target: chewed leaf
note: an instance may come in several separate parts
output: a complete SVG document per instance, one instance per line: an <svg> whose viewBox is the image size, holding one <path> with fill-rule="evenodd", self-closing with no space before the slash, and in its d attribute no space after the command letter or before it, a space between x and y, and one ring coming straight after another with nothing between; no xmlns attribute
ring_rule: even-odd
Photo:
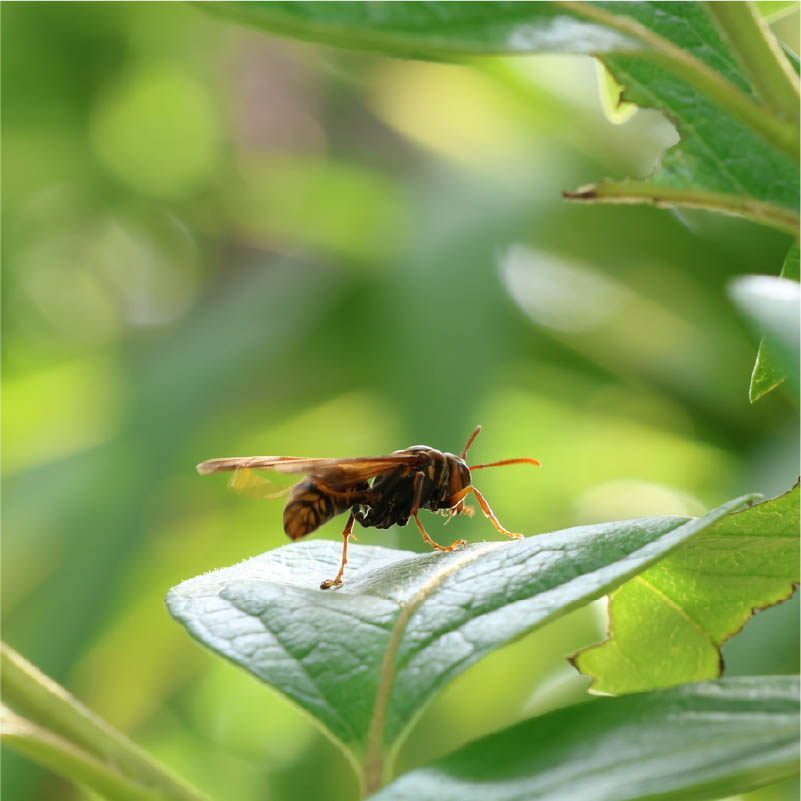
<svg viewBox="0 0 801 801"><path fill-rule="evenodd" d="M610 596L610 638L579 653L573 660L578 670L593 677L592 689L618 694L695 681L718 675L722 668L720 648L724 641L740 630L754 612L790 597L799 581L799 486L779 497L729 516L709 527L681 549L619 588Z"/></svg>
<svg viewBox="0 0 801 801"><path fill-rule="evenodd" d="M705 3L594 2L487 2L463 3L419 2L368 3L240 2L198 4L205 10L268 31L318 42L412 58L460 61L467 57L545 52L589 53L601 59L623 91L618 100L663 112L676 127L682 140L665 154L658 168L645 179L607 181L564 194L571 199L587 202L636 203L703 208L742 216L795 234L799 223L798 126L763 104L751 85L747 74Z"/></svg>
<svg viewBox="0 0 801 801"><path fill-rule="evenodd" d="M458 552L419 554L377 547L351 545L344 587L332 592L319 590L320 581L337 571L342 545L327 540L295 543L235 565L183 582L168 593L167 602L170 613L203 643L260 677L306 709L356 761L380 762L385 753L396 746L422 708L436 692L481 657L509 641L615 588L746 502L748 497L733 500L701 518L657 517L580 527L513 541L473 544Z"/></svg>

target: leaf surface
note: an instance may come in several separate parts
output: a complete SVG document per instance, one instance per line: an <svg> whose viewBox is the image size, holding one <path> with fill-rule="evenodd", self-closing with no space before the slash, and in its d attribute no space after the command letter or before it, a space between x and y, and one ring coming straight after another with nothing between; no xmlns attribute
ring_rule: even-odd
<svg viewBox="0 0 801 801"><path fill-rule="evenodd" d="M722 672L720 648L724 641L739 631L755 611L789 598L799 580L799 485L776 499L758 504L720 520L684 546L616 590L609 601L610 636L604 643L585 649L573 658L575 667L593 677L592 689L615 694L634 692L715 677Z"/></svg>
<svg viewBox="0 0 801 801"><path fill-rule="evenodd" d="M567 801L633 801L637 799L712 799L742 792L798 774L798 678L786 676L740 678L701 683L668 690L595 701L558 710L478 740L427 767L409 772L370 798L379 801L529 801Z"/></svg>
<svg viewBox="0 0 801 801"><path fill-rule="evenodd" d="M748 497L732 500L702 518L656 517L580 527L514 541L473 544L461 551L424 554L367 546L351 546L344 586L336 591L320 591L320 580L336 573L342 545L327 540L291 544L230 567L185 581L170 591L166 600L170 611L197 639L281 691L312 715L345 749L357 767L366 763L368 772L378 768L434 694L481 657L509 641L610 591L745 503Z"/></svg>

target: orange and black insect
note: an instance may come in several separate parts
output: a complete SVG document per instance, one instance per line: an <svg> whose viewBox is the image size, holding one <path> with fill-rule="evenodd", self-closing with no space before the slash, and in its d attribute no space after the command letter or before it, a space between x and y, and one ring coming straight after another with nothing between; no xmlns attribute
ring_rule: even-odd
<svg viewBox="0 0 801 801"><path fill-rule="evenodd" d="M535 459L519 458L468 467L465 461L467 451L481 429L477 425L459 456L420 445L397 451L387 456L341 459L264 456L220 458L202 462L197 467L198 473L207 474L222 471L236 471L229 485L240 491L253 492L252 470L261 470L306 474L298 483L279 492L269 493L259 489L260 497L276 497L288 493L283 515L284 530L292 540L304 537L335 516L348 511L349 516L343 532L344 541L341 565L336 577L322 582L321 589L340 586L347 561L347 546L355 521L365 527L388 528L394 525L405 526L412 517L424 540L436 550L452 551L466 543L460 539L445 547L431 539L418 517L419 510L424 509L450 517L464 513L472 517L473 511L464 501L469 492L474 494L485 516L489 518L498 531L512 538L521 539L523 535L510 532L500 524L482 494L472 485L471 470L518 463L541 464Z"/></svg>

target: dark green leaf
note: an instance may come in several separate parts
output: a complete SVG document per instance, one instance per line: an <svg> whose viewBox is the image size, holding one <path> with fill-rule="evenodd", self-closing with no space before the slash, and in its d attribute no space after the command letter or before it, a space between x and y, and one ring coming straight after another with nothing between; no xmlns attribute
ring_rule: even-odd
<svg viewBox="0 0 801 801"><path fill-rule="evenodd" d="M720 647L725 640L740 630L755 611L788 599L799 579L799 486L784 495L729 516L711 526L680 549L615 591L609 600L610 639L581 652L573 659L577 669L593 677L593 689L614 694L638 691L716 677L722 669Z"/></svg>
<svg viewBox="0 0 801 801"><path fill-rule="evenodd" d="M377 801L562 801L575 798L584 801L632 801L636 799L713 799L745 791L798 774L798 677L771 676L741 678L694 684L671 690L596 701L559 710L483 738L426 767L407 773L372 797Z"/></svg>
<svg viewBox="0 0 801 801"><path fill-rule="evenodd" d="M526 53L549 50L567 52L603 52L620 47L639 48L643 45L607 27L584 19L554 4L535 2L403 2L381 3L344 2L257 2L211 2L199 4L201 9L268 31L342 47L371 50L405 57L441 59L475 55Z"/></svg>
<svg viewBox="0 0 801 801"><path fill-rule="evenodd" d="M518 636L608 592L747 501L741 497L698 519L657 517L581 527L516 541L474 544L461 551L420 555L377 547L351 546L345 585L337 591L320 591L320 580L336 573L342 546L329 540L292 544L230 567L186 581L171 590L167 598L168 610L200 641L273 685L313 715L353 758L355 764L366 763L368 773L379 768L433 694L481 657Z"/></svg>

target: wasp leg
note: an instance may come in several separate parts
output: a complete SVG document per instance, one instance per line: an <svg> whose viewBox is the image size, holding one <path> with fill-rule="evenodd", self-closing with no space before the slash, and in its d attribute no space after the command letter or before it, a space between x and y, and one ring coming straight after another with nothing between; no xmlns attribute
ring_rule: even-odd
<svg viewBox="0 0 801 801"><path fill-rule="evenodd" d="M510 532L501 525L483 496L474 486L470 485L451 496L449 500L454 503L461 501L470 491L475 495L485 516L490 519L496 529L507 536L514 539L524 539L522 534Z"/></svg>
<svg viewBox="0 0 801 801"><path fill-rule="evenodd" d="M435 542L428 534L423 525L418 518L417 513L419 511L425 474L422 472L418 472L415 477L414 489L415 493L410 515L414 519L418 529L424 540L436 550L443 551L452 551L461 546L465 545L466 541L462 539L458 540L447 546L442 546Z"/></svg>
<svg viewBox="0 0 801 801"><path fill-rule="evenodd" d="M440 510L440 513L446 517L445 523L442 525L447 525L454 517L460 514L465 514L468 518L472 518L475 510L470 506L465 505L462 501L455 505L445 509Z"/></svg>
<svg viewBox="0 0 801 801"><path fill-rule="evenodd" d="M347 552L348 540L351 534L355 518L352 512L349 517L343 532L344 541L341 565L337 576L333 579L324 580L320 585L320 589L328 589L342 585L342 577L347 561Z"/></svg>
<svg viewBox="0 0 801 801"><path fill-rule="evenodd" d="M415 475L413 489L414 493L413 497L413 501L410 512L410 516L415 516L419 510L422 497L422 490L424 485L425 473L419 470Z"/></svg>
<svg viewBox="0 0 801 801"><path fill-rule="evenodd" d="M467 543L464 539L460 539L452 543L448 546L441 546L432 539L430 537L422 524L416 514L413 517L420 533L425 541L433 548L436 550L449 552L455 550L459 547L463 546Z"/></svg>

